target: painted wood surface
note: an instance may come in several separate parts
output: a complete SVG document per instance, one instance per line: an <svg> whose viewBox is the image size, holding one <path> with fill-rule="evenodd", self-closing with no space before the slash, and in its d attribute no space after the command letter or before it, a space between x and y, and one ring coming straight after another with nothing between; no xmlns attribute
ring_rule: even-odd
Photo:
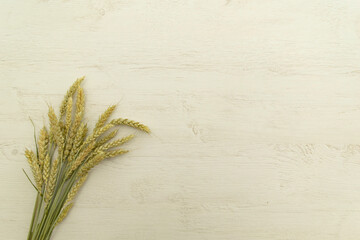
<svg viewBox="0 0 360 240"><path fill-rule="evenodd" d="M0 2L0 220L0 239L25 239L36 194L22 172L22 168L29 169L23 155L24 147L33 147L31 117L39 130L46 119L47 103L57 107L70 84L79 76L86 75L85 88L87 108L86 118L92 124L107 105L118 103L119 107L115 115L140 120L151 127L152 135L140 134L129 146L131 152L126 156L105 162L93 172L78 198L74 209L56 231L53 240L71 239L200 240L355 240L360 238L360 64L360 2L356 0L193 0L162 0L10 1ZM123 133L133 131L126 128Z"/></svg>

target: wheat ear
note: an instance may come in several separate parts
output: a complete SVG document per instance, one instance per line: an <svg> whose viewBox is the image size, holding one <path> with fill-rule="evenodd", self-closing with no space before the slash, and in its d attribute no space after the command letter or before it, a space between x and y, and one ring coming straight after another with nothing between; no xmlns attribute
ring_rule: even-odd
<svg viewBox="0 0 360 240"><path fill-rule="evenodd" d="M70 203L70 204L63 208L55 224L56 225L57 225L63 221L64 219L68 214L68 213L73 206L73 203Z"/></svg>
<svg viewBox="0 0 360 240"><path fill-rule="evenodd" d="M122 140L117 140L116 140L112 142L108 143L107 142L111 140L111 139L115 137L118 131L118 129L115 130L111 132L103 138L96 142L96 147L90 157L90 158L94 156L100 152L100 151L104 151L110 148L111 147L115 147L116 143L114 143ZM123 139L124 143L125 141L125 139ZM115 146L112 146L113 145Z"/></svg>
<svg viewBox="0 0 360 240"><path fill-rule="evenodd" d="M111 106L107 108L103 114L101 114L95 126L94 131L94 132L98 130L99 129L104 126L104 125L111 115L115 109L116 107L116 105L111 105Z"/></svg>
<svg viewBox="0 0 360 240"><path fill-rule="evenodd" d="M69 131L71 125L72 119L72 112L73 102L72 97L69 97L69 98L67 102L66 114L65 123L65 137Z"/></svg>
<svg viewBox="0 0 360 240"><path fill-rule="evenodd" d="M80 124L84 114L85 99L83 90L80 86L77 91L76 108L74 124L75 127L71 130L74 132L76 132Z"/></svg>
<svg viewBox="0 0 360 240"><path fill-rule="evenodd" d="M115 137L118 132L118 129L115 130L111 132L107 135L97 141L96 146L99 147L103 145Z"/></svg>
<svg viewBox="0 0 360 240"><path fill-rule="evenodd" d="M66 205L71 202L72 202L79 190L87 178L88 175L87 174L80 177L80 178L75 185L73 185L69 193L68 193L66 201L64 205Z"/></svg>
<svg viewBox="0 0 360 240"><path fill-rule="evenodd" d="M76 111L79 112L83 113L84 112L85 102L85 98L83 88L79 86L77 90L77 94L76 107Z"/></svg>
<svg viewBox="0 0 360 240"><path fill-rule="evenodd" d="M47 131L45 127L44 127L40 130L40 134L38 144L39 162L40 170L44 169L43 168L44 163L48 148L49 138Z"/></svg>
<svg viewBox="0 0 360 240"><path fill-rule="evenodd" d="M110 158L120 155L124 154L130 151L127 150L119 149L120 150L115 150L107 152L106 151L105 158Z"/></svg>
<svg viewBox="0 0 360 240"><path fill-rule="evenodd" d="M145 132L150 133L150 129L146 126L138 122L132 120L120 118L116 119L115 119L110 122L111 123L115 125L125 125L141 130Z"/></svg>
<svg viewBox="0 0 360 240"><path fill-rule="evenodd" d="M107 143L101 146L100 146L98 150L100 151L104 151L114 147L117 147L129 141L134 138L134 135L132 134L130 135L129 135L120 139Z"/></svg>
<svg viewBox="0 0 360 240"><path fill-rule="evenodd" d="M99 129L95 131L89 136L87 138L82 145L81 148L94 141L101 135L114 126L114 125L110 123L108 124L107 124Z"/></svg>
<svg viewBox="0 0 360 240"><path fill-rule="evenodd" d="M69 89L66 94L61 104L60 109L60 119L65 115L67 104L68 99L73 96L79 86L84 79L86 77L80 77L82 78L78 78Z"/></svg>
<svg viewBox="0 0 360 240"><path fill-rule="evenodd" d="M46 186L45 198L45 202L48 203L52 196L53 195L56 182L57 173L59 164L59 158L56 158L53 163L52 165L50 174L47 185Z"/></svg>
<svg viewBox="0 0 360 240"><path fill-rule="evenodd" d="M67 173L67 177L69 177L83 162L86 158L91 152L95 145L95 142L91 142L82 152L81 151L78 157L73 161L69 170Z"/></svg>
<svg viewBox="0 0 360 240"><path fill-rule="evenodd" d="M88 173L92 168L99 164L102 160L124 154L128 152L128 150L113 150L115 151L105 152L99 151L94 157L90 159L82 166L81 166L80 170L78 174L79 176L83 176L83 175Z"/></svg>
<svg viewBox="0 0 360 240"><path fill-rule="evenodd" d="M69 158L71 162L72 161L73 161L75 157L75 154L81 149L79 149L83 142L87 132L87 125L83 123L82 122L77 132L76 133L75 138L73 137L74 138L73 143L70 154Z"/></svg>
<svg viewBox="0 0 360 240"><path fill-rule="evenodd" d="M73 159L74 155L74 149L73 145L76 144L76 139L78 135L78 133L84 131L86 127L86 126L81 127L81 121L83 116L84 108L84 95L83 90L80 86L77 91L76 109L75 114L75 118L70 130L69 133L66 144L65 154L65 158L66 158L70 161Z"/></svg>
<svg viewBox="0 0 360 240"><path fill-rule="evenodd" d="M61 153L63 149L64 145L64 139L61 128L61 122L59 122L57 118L53 108L50 105L48 115L50 122L50 127L51 131L53 134L55 141L59 148L59 153Z"/></svg>
<svg viewBox="0 0 360 240"><path fill-rule="evenodd" d="M43 175L42 173L44 183L46 184L48 182L50 171L50 158L49 154L46 154L45 161L44 160Z"/></svg>
<svg viewBox="0 0 360 240"><path fill-rule="evenodd" d="M85 164L81 166L80 171L78 173L79 176L83 176L87 174L89 171L91 169L101 162L101 161L105 159L106 157L104 152L100 152L92 158L88 160Z"/></svg>
<svg viewBox="0 0 360 240"><path fill-rule="evenodd" d="M42 175L41 170L39 165L38 160L34 152L28 149L25 150L25 155L31 168L36 184L37 188L39 191L41 190L43 181L42 180Z"/></svg>

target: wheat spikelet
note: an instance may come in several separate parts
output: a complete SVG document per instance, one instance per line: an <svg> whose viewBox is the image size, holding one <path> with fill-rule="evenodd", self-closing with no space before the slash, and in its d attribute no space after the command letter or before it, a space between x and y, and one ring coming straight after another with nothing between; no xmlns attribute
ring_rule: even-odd
<svg viewBox="0 0 360 240"><path fill-rule="evenodd" d="M105 153L105 158L110 158L120 155L124 154L130 151L126 150L118 149L120 150L116 150L110 151Z"/></svg>
<svg viewBox="0 0 360 240"><path fill-rule="evenodd" d="M87 126L86 124L82 123L81 124L78 131L77 132L74 141L70 154L70 161L73 161L76 153L80 150L80 146L81 146L83 142L87 132L88 131Z"/></svg>
<svg viewBox="0 0 360 240"><path fill-rule="evenodd" d="M79 176L83 176L83 175L88 173L92 168L99 164L102 160L124 154L128 152L128 150L113 150L115 151L105 152L99 151L94 157L89 159L80 169L79 173Z"/></svg>
<svg viewBox="0 0 360 240"><path fill-rule="evenodd" d="M92 137L93 139L94 140L104 133L105 132L114 126L113 124L106 124L106 125L102 127L96 131L94 133Z"/></svg>
<svg viewBox="0 0 360 240"><path fill-rule="evenodd" d="M42 180L42 175L41 170L39 165L38 160L36 156L33 151L26 149L25 151L25 155L31 168L35 181L37 189L40 191L42 186L43 181Z"/></svg>
<svg viewBox="0 0 360 240"><path fill-rule="evenodd" d="M73 96L79 86L84 79L86 77L80 77L82 78L78 78L69 89L66 94L61 104L60 109L60 120L65 115L67 104L68 99Z"/></svg>
<svg viewBox="0 0 360 240"><path fill-rule="evenodd" d="M89 171L91 169L101 162L104 158L105 160L105 153L100 151L99 153L92 158L87 161L82 167L81 165L80 172L79 170L78 175L82 177L82 176L86 175Z"/></svg>
<svg viewBox="0 0 360 240"><path fill-rule="evenodd" d="M97 138L112 127L114 126L114 125L110 123L108 124L107 124L99 129L95 131L89 136L87 138L83 144L82 143L82 147L85 146L91 142L95 141L96 139Z"/></svg>
<svg viewBox="0 0 360 240"><path fill-rule="evenodd" d="M49 134L48 132L49 136L49 143L55 143L55 137L52 131L51 132L51 128Z"/></svg>
<svg viewBox="0 0 360 240"><path fill-rule="evenodd" d="M73 140L74 140L73 136L70 136L70 134L66 141L64 154L64 158L65 160L69 160L68 157L72 148L73 144Z"/></svg>
<svg viewBox="0 0 360 240"><path fill-rule="evenodd" d="M68 213L73 206L73 203L70 203L70 204L63 208L58 218L56 223L54 224L57 225L63 221L64 219L68 214Z"/></svg>
<svg viewBox="0 0 360 240"><path fill-rule="evenodd" d="M73 161L69 170L67 173L67 177L69 177L83 162L86 158L91 152L95 145L95 142L91 142L82 152L81 151L78 157Z"/></svg>
<svg viewBox="0 0 360 240"><path fill-rule="evenodd" d="M138 122L132 120L120 118L116 119L115 119L110 122L111 123L115 125L125 125L141 130L145 132L150 133L150 129L146 126Z"/></svg>
<svg viewBox="0 0 360 240"><path fill-rule="evenodd" d="M44 162L47 152L49 140L49 137L47 131L45 127L44 127L40 130L40 134L38 144L39 162L40 169L41 169L42 171Z"/></svg>
<svg viewBox="0 0 360 240"><path fill-rule="evenodd" d="M87 178L88 175L87 174L80 177L80 178L75 185L73 185L70 191L67 196L67 198L65 204L66 205L71 202L72 202L72 201L75 197L77 193Z"/></svg>
<svg viewBox="0 0 360 240"><path fill-rule="evenodd" d="M68 157L71 152L73 148L73 144L75 140L76 136L75 137L77 126L74 125L77 123L74 123L71 127L69 134L66 139L65 149L64 154L64 159L69 160L67 161L71 160L71 156L69 159Z"/></svg>
<svg viewBox="0 0 360 240"><path fill-rule="evenodd" d="M72 124L67 140L64 155L70 162L73 157L74 153L73 149L74 141L76 142L75 138L78 136L78 132L85 130L85 129L80 128L81 122L83 116L84 108L84 95L83 90L79 85L77 92L76 109L74 123ZM67 158L69 154L71 154L69 158ZM81 136L80 134L79 137Z"/></svg>
<svg viewBox="0 0 360 240"><path fill-rule="evenodd" d="M73 132L74 135L77 131L81 123L82 118L83 116L83 112L76 112L75 115L74 126L71 131Z"/></svg>
<svg viewBox="0 0 360 240"><path fill-rule="evenodd" d="M80 86L77 91L76 109L76 112L79 113L83 114L84 110L85 102L84 92L82 88Z"/></svg>
<svg viewBox="0 0 360 240"><path fill-rule="evenodd" d="M104 151L114 147L117 147L129 141L133 138L134 138L134 135L132 134L130 135L129 135L120 139L110 142L101 146L100 146L98 150L100 151Z"/></svg>
<svg viewBox="0 0 360 240"><path fill-rule="evenodd" d="M55 141L59 148L59 152L62 152L62 150L64 146L64 138L62 134L61 126L61 122L59 122L57 118L53 108L50 105L48 115L50 122L50 128L55 140Z"/></svg>
<svg viewBox="0 0 360 240"><path fill-rule="evenodd" d="M134 137L134 135L130 135L121 139L113 141L109 143L106 143L110 140L117 134L118 130L119 129L116 129L100 140L101 141L96 142L96 146L97 146L91 154L90 157L91 158L93 157L101 151L104 151L110 148L114 147L119 146L128 141Z"/></svg>
<svg viewBox="0 0 360 240"><path fill-rule="evenodd" d="M83 117L84 111L85 101L83 89L80 87L79 86L77 93L76 107L75 116L73 127L71 130L72 134L74 137L80 125L81 121Z"/></svg>
<svg viewBox="0 0 360 240"><path fill-rule="evenodd" d="M73 161L76 153L79 151L80 146L81 146L85 136L86 136L87 130L87 125L83 123L82 122L76 134L75 138L73 137L74 138L72 147L70 152L70 156L69 157L70 161Z"/></svg>
<svg viewBox="0 0 360 240"><path fill-rule="evenodd" d="M102 127L103 127L106 122L114 110L115 110L116 106L117 105L111 105L111 106L107 108L103 114L101 114L95 126L94 131L95 132Z"/></svg>
<svg viewBox="0 0 360 240"><path fill-rule="evenodd" d="M72 97L69 97L68 101L67 102L66 114L65 125L65 136L66 136L70 128L72 119Z"/></svg>
<svg viewBox="0 0 360 240"><path fill-rule="evenodd" d="M25 157L26 157L29 164L31 166L33 161L33 157L31 156L35 155L33 151L28 149L25 149Z"/></svg>
<svg viewBox="0 0 360 240"><path fill-rule="evenodd" d="M62 136L65 137L66 136L65 127L65 123L64 122L59 120L59 122L58 122L61 132Z"/></svg>
<svg viewBox="0 0 360 240"><path fill-rule="evenodd" d="M53 195L56 182L57 173L59 164L59 158L56 158L53 163L51 169L50 174L47 185L46 186L45 198L45 202L48 203L52 196Z"/></svg>
<svg viewBox="0 0 360 240"><path fill-rule="evenodd" d="M88 128L86 123L82 132L81 130L81 140L83 140L79 142L82 144L86 137L88 132Z"/></svg>
<svg viewBox="0 0 360 240"><path fill-rule="evenodd" d="M50 170L50 158L49 154L46 154L45 161L44 160L43 175L42 173L44 183L46 184L49 178Z"/></svg>
<svg viewBox="0 0 360 240"><path fill-rule="evenodd" d="M115 137L118 132L118 129L115 130L111 132L107 135L97 141L96 146L98 147L103 145Z"/></svg>

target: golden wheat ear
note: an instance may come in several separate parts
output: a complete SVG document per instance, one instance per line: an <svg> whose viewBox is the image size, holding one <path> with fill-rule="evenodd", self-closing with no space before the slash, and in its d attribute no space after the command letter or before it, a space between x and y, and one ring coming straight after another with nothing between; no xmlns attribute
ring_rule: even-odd
<svg viewBox="0 0 360 240"><path fill-rule="evenodd" d="M85 78L85 76L82 77L77 79L69 89L64 97L64 98L61 104L60 109L60 117L59 117L61 120L63 116L64 118L66 111L67 103L70 97L72 97L80 85L81 83Z"/></svg>
<svg viewBox="0 0 360 240"><path fill-rule="evenodd" d="M114 111L116 107L116 105L112 105L110 106L106 109L104 113L101 114L95 126L94 131L94 132L96 131L105 125L106 122Z"/></svg>
<svg viewBox="0 0 360 240"><path fill-rule="evenodd" d="M117 118L119 119L115 119L110 122L111 123L115 125L126 125L140 130L145 132L150 133L150 128L145 125L140 123L133 120L121 118Z"/></svg>

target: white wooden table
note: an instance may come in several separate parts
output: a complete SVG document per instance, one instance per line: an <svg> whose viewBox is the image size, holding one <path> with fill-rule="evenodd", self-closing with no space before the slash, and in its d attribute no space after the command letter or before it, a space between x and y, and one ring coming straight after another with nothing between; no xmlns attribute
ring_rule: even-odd
<svg viewBox="0 0 360 240"><path fill-rule="evenodd" d="M24 147L33 147L32 127L28 118L32 118L39 130L46 118L47 103L58 107L66 90L77 77L86 75L85 88L87 108L86 118L92 125L105 107L113 103L120 103L115 115L142 121L151 127L152 135L139 134L129 147L131 152L124 157L105 162L92 173L67 219L59 226L54 235L55 240L74 239L190 240L359 240L360 233L360 0L195 0L191 1L135 0L65 0L61 1L3 0L0 6L0 240L26 239L36 193L22 173L22 168L29 170L23 154Z"/></svg>

